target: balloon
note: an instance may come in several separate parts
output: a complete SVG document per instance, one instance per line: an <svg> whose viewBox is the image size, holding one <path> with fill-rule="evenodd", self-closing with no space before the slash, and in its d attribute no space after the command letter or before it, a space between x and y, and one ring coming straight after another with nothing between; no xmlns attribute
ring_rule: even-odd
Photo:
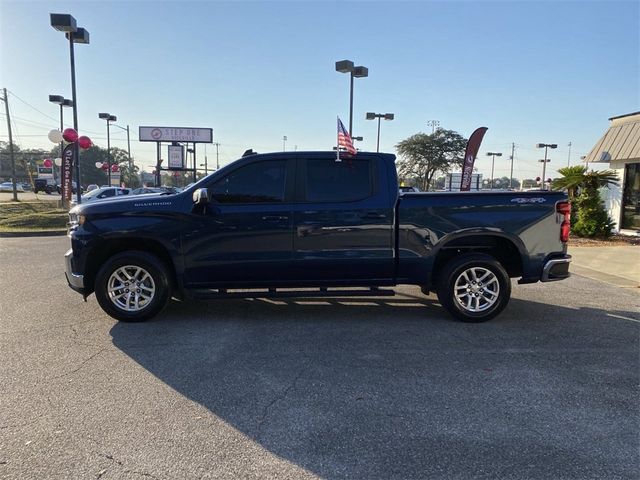
<svg viewBox="0 0 640 480"><path fill-rule="evenodd" d="M91 147L92 146L92 142L90 138L86 136L82 136L78 138L78 143L81 149L87 149Z"/></svg>
<svg viewBox="0 0 640 480"><path fill-rule="evenodd" d="M106 172L108 169L108 165L105 161L103 164L102 162L101 169Z"/></svg>
<svg viewBox="0 0 640 480"><path fill-rule="evenodd" d="M68 128L63 131L62 135L65 141L72 143L77 141L78 139L78 134L76 130L72 128Z"/></svg>
<svg viewBox="0 0 640 480"><path fill-rule="evenodd" d="M117 164L113 164L111 167L111 171L114 172L114 173L119 171L119 168Z"/></svg>
<svg viewBox="0 0 640 480"><path fill-rule="evenodd" d="M62 142L63 138L63 137L62 133L58 130L53 130L49 131L48 136L49 140L54 143L58 143Z"/></svg>
<svg viewBox="0 0 640 480"><path fill-rule="evenodd" d="M52 167L53 164L51 160L49 159L44 159L43 164L44 167L48 168Z"/></svg>
<svg viewBox="0 0 640 480"><path fill-rule="evenodd" d="M95 162L95 167L99 169L102 168L103 164L102 162Z"/></svg>
<svg viewBox="0 0 640 480"><path fill-rule="evenodd" d="M54 164L57 166L61 166L62 164L62 159L58 157L54 160Z"/></svg>

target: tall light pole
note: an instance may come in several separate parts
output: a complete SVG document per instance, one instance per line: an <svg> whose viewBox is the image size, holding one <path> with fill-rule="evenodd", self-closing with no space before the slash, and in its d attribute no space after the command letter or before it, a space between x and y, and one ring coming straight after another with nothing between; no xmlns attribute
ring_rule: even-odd
<svg viewBox="0 0 640 480"><path fill-rule="evenodd" d="M71 99L66 99L62 96L58 95L49 95L49 102L59 105L60 117L60 132L64 131L63 107L72 107L73 103ZM60 144L60 151L59 155L62 156L62 152L64 148L64 144L62 141ZM55 182L55 162L52 168L53 176Z"/></svg>
<svg viewBox="0 0 640 480"><path fill-rule="evenodd" d="M366 120L371 120L378 119L377 142L376 152L379 152L380 132L380 126L382 118L389 121L394 119L394 114L390 113L380 114L372 112L366 112Z"/></svg>
<svg viewBox="0 0 640 480"><path fill-rule="evenodd" d="M368 76L368 68L363 66L354 66L353 62L349 60L335 62L335 71L342 73L350 73L350 99L349 122L349 135L353 137L352 129L353 107L353 100L354 78L363 78Z"/></svg>
<svg viewBox="0 0 640 480"><path fill-rule="evenodd" d="M569 142L568 145L568 152L567 167L571 166L570 165L571 153L572 142Z"/></svg>
<svg viewBox="0 0 640 480"><path fill-rule="evenodd" d="M502 153L494 152L489 152L488 151L487 156L492 156L492 160L491 177L490 189L493 189L494 179L494 169L495 157L498 156L498 157L502 156Z"/></svg>
<svg viewBox="0 0 640 480"><path fill-rule="evenodd" d="M516 143L512 142L512 149L510 157L511 163L510 172L509 185L509 189L512 190L513 188L513 170L515 151L515 144Z"/></svg>
<svg viewBox="0 0 640 480"><path fill-rule="evenodd" d="M75 18L71 15L67 14L56 14L52 13L50 16L50 25L56 30L65 32L65 36L69 40L70 56L71 78L74 128L78 133L77 104L75 66L74 43L89 44L89 32L85 29L77 26ZM77 200L79 205L81 202L81 185L80 168L79 147L78 142L74 142L74 149L75 165Z"/></svg>
<svg viewBox="0 0 640 480"><path fill-rule="evenodd" d="M121 126L114 123L112 126L116 127L122 130L127 132L127 147L128 157L129 169L131 173L133 170L133 163L131 155L130 144L130 134L129 125L126 126L126 128Z"/></svg>
<svg viewBox="0 0 640 480"><path fill-rule="evenodd" d="M543 167L542 180L543 189L546 190L546 181L545 177L546 169L546 164L550 161L547 156L547 152L549 148L554 149L556 149L558 145L556 144L552 144L538 143L537 145L536 143L536 148L544 148L545 150L545 155L543 160L538 161L543 163Z"/></svg>
<svg viewBox="0 0 640 480"><path fill-rule="evenodd" d="M110 123L117 121L117 117L108 113L99 113L98 118L106 120L107 134L107 150L108 180L108 185L111 186L111 163L110 140Z"/></svg>
<svg viewBox="0 0 640 480"><path fill-rule="evenodd" d="M283 136L283 152L286 151L286 142L288 139L287 135Z"/></svg>
<svg viewBox="0 0 640 480"><path fill-rule="evenodd" d="M427 121L427 126L433 127L432 128L432 134L435 133L435 129L439 127L440 126L440 122L437 120L431 120Z"/></svg>

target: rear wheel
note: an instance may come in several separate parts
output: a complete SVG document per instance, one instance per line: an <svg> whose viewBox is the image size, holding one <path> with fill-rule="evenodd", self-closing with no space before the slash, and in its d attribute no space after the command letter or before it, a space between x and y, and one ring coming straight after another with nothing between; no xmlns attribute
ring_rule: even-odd
<svg viewBox="0 0 640 480"><path fill-rule="evenodd" d="M492 319L506 307L510 298L511 290L511 284L509 276L500 263L493 257L483 254L470 253L452 260L446 264L440 274L437 289L437 295L443 307L456 318L466 322L482 322Z"/></svg>
<svg viewBox="0 0 640 480"><path fill-rule="evenodd" d="M102 267L96 276L95 293L99 304L106 313L118 320L130 322L137 322L146 320L158 314L165 306L170 295L170 283L166 267L158 258L145 252L137 251L127 251L111 257Z"/></svg>

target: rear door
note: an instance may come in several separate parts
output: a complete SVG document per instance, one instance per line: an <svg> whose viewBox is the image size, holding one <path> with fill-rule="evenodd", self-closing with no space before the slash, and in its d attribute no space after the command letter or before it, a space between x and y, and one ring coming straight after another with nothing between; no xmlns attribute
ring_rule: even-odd
<svg viewBox="0 0 640 480"><path fill-rule="evenodd" d="M393 238L394 204L385 185L382 159L372 156L339 160L331 156L298 159L298 173L296 185L296 201L294 207L294 255L297 278L312 283L316 281L334 281L348 283L352 281L378 283L377 279L392 279L394 270Z"/></svg>

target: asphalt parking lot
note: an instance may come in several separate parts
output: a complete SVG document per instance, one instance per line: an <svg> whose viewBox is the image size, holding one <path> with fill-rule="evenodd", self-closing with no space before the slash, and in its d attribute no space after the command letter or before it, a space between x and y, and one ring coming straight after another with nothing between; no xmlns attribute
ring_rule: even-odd
<svg viewBox="0 0 640 480"><path fill-rule="evenodd" d="M416 288L401 288L397 297L382 299L233 300L171 304L157 319L143 324L119 324L101 312L93 295L86 303L65 285L62 256L70 243L66 237L0 239L0 478L251 478L456 479L483 478L544 479L571 478L636 479L640 471L640 417L639 394L640 292L577 276L563 282L514 287L514 297L506 311L492 322L476 325L453 322L432 297L422 296Z"/></svg>

